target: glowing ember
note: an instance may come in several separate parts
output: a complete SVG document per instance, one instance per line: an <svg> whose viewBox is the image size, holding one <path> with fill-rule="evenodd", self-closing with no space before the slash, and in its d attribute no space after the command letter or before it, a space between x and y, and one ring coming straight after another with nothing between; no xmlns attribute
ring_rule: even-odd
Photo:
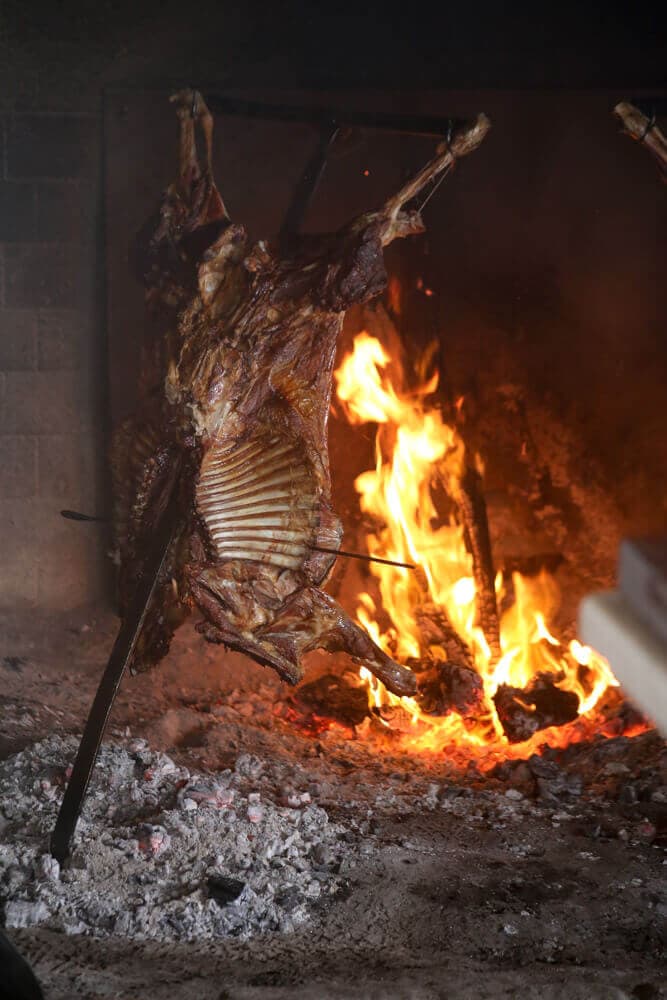
<svg viewBox="0 0 667 1000"><path fill-rule="evenodd" d="M411 749L437 751L452 744L501 751L504 756L524 756L541 744L564 745L582 737L581 720L536 731L538 722L530 729L530 713L536 711L530 694L545 686L574 708L572 715L590 716L607 688L618 686L606 661L575 639L565 648L548 625L558 605L557 585L547 573L528 579L515 572L508 581L498 574L495 585L501 615L499 656L495 658L478 620L472 559L464 544L463 529L456 521L450 486L460 478L464 467L465 446L455 427L446 423L438 406L427 401L438 385L438 373L408 391L404 374L392 360L393 382L385 371L391 360L380 342L366 332L359 333L335 374L338 396L350 423L377 422L375 468L360 475L355 482L363 514L370 515L377 528L366 536L368 550L397 561L417 563L418 571L374 564L370 571L377 577L381 608L369 593L358 594L357 619L392 657L421 669L426 661L449 664L453 658L424 627L424 617L442 617L482 681L482 710L469 717L452 708L444 714L427 714L418 698L401 699L392 695L364 668L359 672L380 722L399 731L402 744ZM501 688L526 692L515 702L529 719L530 740L510 744L494 698ZM436 507L435 496L452 509L445 519ZM464 399L457 399L454 410L460 414ZM418 370L428 367L423 358Z"/></svg>

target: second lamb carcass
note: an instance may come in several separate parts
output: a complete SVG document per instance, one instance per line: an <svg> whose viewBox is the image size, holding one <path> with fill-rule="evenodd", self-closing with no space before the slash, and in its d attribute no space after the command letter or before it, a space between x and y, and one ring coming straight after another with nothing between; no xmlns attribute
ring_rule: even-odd
<svg viewBox="0 0 667 1000"><path fill-rule="evenodd" d="M327 424L336 347L346 308L377 296L387 284L382 249L394 239L424 231L419 212L404 207L432 180L481 142L489 126L484 116L454 136L446 148L379 210L363 215L332 235L298 237L285 255L263 240L251 246L244 227L231 222L213 180L211 166L212 119L199 93L185 90L173 97L181 122L180 174L140 236L135 260L145 282L150 324L144 347L138 412L115 432L112 450L121 612L127 608L156 524L173 488L178 491L180 518L134 658L135 671L156 664L166 653L174 630L194 606L204 615L197 629L209 640L240 650L294 684L302 678L301 656L312 650L343 651L368 668L395 694L410 695L417 689L413 672L391 660L321 587L336 558L317 549L339 549L342 527L332 508L327 439ZM201 129L206 156L200 165L195 130Z"/></svg>

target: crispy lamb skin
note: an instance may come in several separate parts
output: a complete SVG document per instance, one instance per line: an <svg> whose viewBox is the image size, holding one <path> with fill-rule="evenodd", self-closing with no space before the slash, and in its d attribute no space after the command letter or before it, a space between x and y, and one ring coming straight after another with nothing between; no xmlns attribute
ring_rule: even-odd
<svg viewBox="0 0 667 1000"><path fill-rule="evenodd" d="M335 234L300 238L285 256L264 241L250 246L243 226L231 222L213 182L210 159L212 120L199 94L185 90L174 96L181 123L181 176L166 192L159 211L139 235L135 260L145 282L150 325L143 352L139 411L115 432L112 448L121 615L126 608L153 529L173 487L178 490L182 517L135 654L133 669L146 669L163 659L175 629L194 605L204 616L197 627L206 639L243 652L295 684L302 677L301 656L316 648L345 652L370 669L397 694L413 694L417 686L413 672L391 660L320 588L336 558L312 547L339 548L342 528L332 508L327 442L327 424L336 347L346 308L380 294L387 283L382 248L395 238L424 231L419 214L402 208L428 181L481 141L489 125L483 116L380 210L360 217ZM198 164L194 127L201 127L206 149L204 166Z"/></svg>

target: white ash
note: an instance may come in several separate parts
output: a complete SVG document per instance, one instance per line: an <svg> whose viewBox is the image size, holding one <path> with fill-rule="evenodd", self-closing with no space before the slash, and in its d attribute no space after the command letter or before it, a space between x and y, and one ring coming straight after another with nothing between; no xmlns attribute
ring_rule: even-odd
<svg viewBox="0 0 667 1000"><path fill-rule="evenodd" d="M287 795L272 794L285 775L271 775L271 765L247 754L239 756L233 769L214 774L191 773L162 753L151 751L144 740L131 740L125 745L103 744L76 834L74 854L62 871L48 852L48 844L77 744L73 738L51 737L0 763L0 892L7 927L40 925L72 934L170 940L192 940L231 935L243 938L269 931L287 932L313 918L341 885L341 861L355 836L312 801L309 792L292 787ZM213 876L233 878L245 884L238 899L223 905L208 896L207 880Z"/></svg>

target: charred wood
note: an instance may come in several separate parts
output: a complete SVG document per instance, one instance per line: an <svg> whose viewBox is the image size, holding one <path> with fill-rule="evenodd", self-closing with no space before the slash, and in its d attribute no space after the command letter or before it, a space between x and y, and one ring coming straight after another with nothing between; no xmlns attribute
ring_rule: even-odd
<svg viewBox="0 0 667 1000"><path fill-rule="evenodd" d="M425 653L419 661L408 661L411 667L418 676L418 688L415 699L423 711L432 715L445 715L454 710L464 717L470 717L484 713L484 695L482 681L476 669L470 648L455 630L442 607L426 601L417 609L417 620L420 633L420 644Z"/></svg>
<svg viewBox="0 0 667 1000"><path fill-rule="evenodd" d="M578 716L579 700L575 693L561 690L556 685L557 678L548 674L542 674L535 678L528 687L524 689L501 684L494 697L495 707L504 730L510 742L522 742L530 738L537 731L553 726L560 726L573 721Z"/></svg>
<svg viewBox="0 0 667 1000"><path fill-rule="evenodd" d="M464 528L466 544L472 556L473 564L473 572L477 594L478 623L483 630L494 659L500 656L500 642L499 623L495 589L495 572L492 554L487 512L482 485L482 478L477 469L467 460L461 478L452 476L449 483L449 489L457 505Z"/></svg>
<svg viewBox="0 0 667 1000"><path fill-rule="evenodd" d="M433 647L439 648L445 655L436 652L434 656L438 659L443 659L469 669L474 669L474 662L470 648L457 632L449 620L444 608L431 602L424 601L418 608L416 614L420 635L420 646L427 651ZM418 670L417 665L413 669Z"/></svg>
<svg viewBox="0 0 667 1000"><path fill-rule="evenodd" d="M485 714L483 685L479 674L469 667L448 661L434 661L418 674L418 689L415 699L424 713L436 716L442 716L454 711L466 718L478 718Z"/></svg>

